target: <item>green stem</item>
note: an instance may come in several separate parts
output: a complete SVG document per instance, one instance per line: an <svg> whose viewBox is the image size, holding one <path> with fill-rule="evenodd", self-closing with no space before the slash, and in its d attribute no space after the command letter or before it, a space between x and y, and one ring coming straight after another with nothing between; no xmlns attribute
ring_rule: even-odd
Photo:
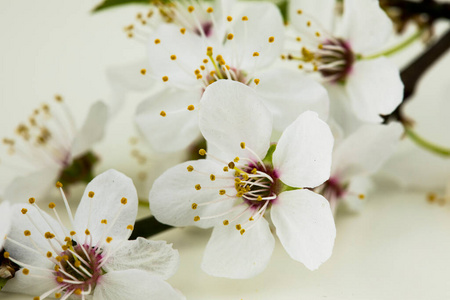
<svg viewBox="0 0 450 300"><path fill-rule="evenodd" d="M388 56L393 54L401 50L402 50L411 44L415 41L422 35L423 31L423 29L419 29L416 33L411 36L404 41L397 45L389 49L383 51L379 53L368 56L361 56L361 59L374 59L383 56Z"/></svg>
<svg viewBox="0 0 450 300"><path fill-rule="evenodd" d="M450 157L450 150L449 148L445 148L438 145L436 145L426 140L417 134L413 129L408 126L405 126L405 132L408 137L414 142L421 147L429 151L443 156L447 156Z"/></svg>

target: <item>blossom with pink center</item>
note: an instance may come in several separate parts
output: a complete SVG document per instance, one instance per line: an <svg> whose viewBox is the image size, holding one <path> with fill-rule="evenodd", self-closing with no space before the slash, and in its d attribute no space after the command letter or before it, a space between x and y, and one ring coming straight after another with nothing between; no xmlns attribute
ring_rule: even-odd
<svg viewBox="0 0 450 300"><path fill-rule="evenodd" d="M403 84L400 78L398 67L382 55L370 56L386 46L393 29L392 22L379 6L378 0L343 0L344 12L342 18L337 18L335 13L337 1L333 0L290 0L289 16L291 24L297 30L295 39L299 46L296 51L291 51L287 58L299 62L299 68L308 72L317 72L322 82L326 83L332 99L330 103L332 116L343 114L335 112L337 106L344 106L351 116L365 122L380 123L383 119L379 116L389 114L399 105L403 97ZM335 100L335 93L345 94L342 101Z"/></svg>
<svg viewBox="0 0 450 300"><path fill-rule="evenodd" d="M314 112L305 112L286 128L276 146L269 146L272 132L272 115L262 102L260 97L255 90L241 83L225 80L221 80L207 87L200 103L199 118L200 129L207 142L208 151L200 150L200 154L206 155L206 159L186 162L171 168L155 181L149 196L151 211L159 221L175 226L195 225L203 228L214 227L212 236L206 248L202 264L202 269L210 275L234 278L249 278L263 271L269 261L275 242L268 221L272 220L282 244L292 258L303 263L309 269L316 269L331 256L335 237L335 226L328 201L322 196L308 189L319 186L328 179L330 174L333 139L330 129Z"/></svg>
<svg viewBox="0 0 450 300"><path fill-rule="evenodd" d="M39 208L34 198L29 199L29 205L15 205L12 228L6 239L4 257L21 267L14 278L8 281L4 291L26 293L35 296L34 300L41 300L48 297L66 299L70 297L77 299L131 299L185 299L164 280L175 274L179 261L178 252L162 241L151 241L140 238L134 241L127 241L131 234L137 213L138 200L135 187L128 177L114 170L110 170L99 175L88 184L76 213L73 217L61 184L57 183L64 201L72 228L71 232L63 225L55 203L50 203L49 207L54 214L56 220Z"/></svg>
<svg viewBox="0 0 450 300"><path fill-rule="evenodd" d="M263 2L243 5L242 9L233 9L228 16L216 14L214 10L209 13L211 20L225 23L223 31L208 38L199 28L200 34L174 24L163 24L151 35L148 47L150 64L145 76L149 76L162 83L164 88L141 103L137 109L136 121L140 130L155 150L169 152L184 149L201 137L198 119L199 103L205 88L216 81L226 80L238 82L252 87L272 113L276 130L281 131L297 118L299 114L307 110L315 110L324 120L328 115L328 96L326 90L312 79L294 70L273 68L273 64L283 51L284 41L284 24L278 8L272 3ZM198 9L188 9L188 18L195 18Z"/></svg>

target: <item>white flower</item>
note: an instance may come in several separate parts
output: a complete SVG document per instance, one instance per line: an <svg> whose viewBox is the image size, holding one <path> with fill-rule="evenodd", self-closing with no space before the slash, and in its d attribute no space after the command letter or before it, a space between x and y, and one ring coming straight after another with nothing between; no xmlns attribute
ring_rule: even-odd
<svg viewBox="0 0 450 300"><path fill-rule="evenodd" d="M335 0L293 0L290 4L289 14L292 25L297 29L300 35L296 38L301 44L299 53L293 53L287 57L301 62L299 67L311 71L317 71L326 82L345 90L348 101L354 114L361 120L366 122L379 123L383 120L380 115L390 114L399 104L403 97L403 84L400 78L398 68L385 57L365 60L368 55L385 47L388 39L393 30L392 24L388 17L380 7L377 0L344 0L344 13L342 19L335 20ZM331 105L333 111L336 104L332 101Z"/></svg>
<svg viewBox="0 0 450 300"><path fill-rule="evenodd" d="M9 232L11 225L11 223L10 206L8 202L4 202L0 204L0 252L3 248L6 236Z"/></svg>
<svg viewBox="0 0 450 300"><path fill-rule="evenodd" d="M163 25L150 37L149 50L150 68L146 74L164 83L166 88L145 100L137 109L136 121L142 133L156 150L168 152L184 149L200 137L197 110L203 92L208 85L222 79L232 80L253 87L274 116L274 128L281 131L289 125L301 113L307 110L316 110L323 119L328 116L328 97L325 89L313 80L294 70L269 69L280 55L283 50L284 38L284 25L278 8L270 3L249 3L240 11L235 10L228 16L217 16L214 11L209 14L212 23L225 21L226 27L222 34L209 37L199 29L200 34L175 25ZM193 9L185 18L195 18L197 10Z"/></svg>
<svg viewBox="0 0 450 300"><path fill-rule="evenodd" d="M392 123L388 125L370 124L363 125L355 132L343 140L336 143L333 154L331 173L330 179L316 189L316 191L321 193L329 201L334 212L339 202L344 201L351 210L359 210L366 193L372 186L369 176L375 173L389 158L395 151L403 133L403 129L401 125L397 123Z"/></svg>
<svg viewBox="0 0 450 300"><path fill-rule="evenodd" d="M314 188L329 179L333 138L328 126L314 112L305 112L286 128L277 145L272 160L261 161L274 148L269 146L272 129L272 116L253 89L237 82L222 80L207 87L200 104L199 118L200 128L208 144L207 159L187 162L171 168L155 181L149 196L151 211L159 221L176 226L194 225L204 228L215 226L203 258L202 267L210 275L234 278L249 278L261 272L266 266L272 253L275 241L270 230L266 213L270 212L277 234L286 250L292 258L301 262L310 269L315 269L330 257L335 239L335 227L328 201L320 195L304 188ZM286 191L287 185L298 189ZM206 150L200 150L201 154L206 154Z"/></svg>
<svg viewBox="0 0 450 300"><path fill-rule="evenodd" d="M48 192L50 187L59 179L65 184L83 180L91 175L92 167L97 159L90 151L94 143L98 142L103 135L108 113L106 105L102 102L98 102L92 105L83 125L81 128L77 128L72 113L60 96L56 96L56 105L43 104L40 108L35 110L28 120L17 127L14 138L3 138L4 152L0 165L0 194L5 199L16 202L26 201L31 193L38 198Z"/></svg>
<svg viewBox="0 0 450 300"><path fill-rule="evenodd" d="M34 295L41 300L47 297L66 299L72 295L84 299L93 295L93 299L99 300L148 299L184 299L165 280L174 274L178 266L178 252L164 242L149 241L141 238L134 241L128 241L137 213L138 201L136 191L130 178L114 170L110 170L98 176L88 184L74 218L60 184L58 183L73 229L69 232L62 223L53 203L48 204L54 213L56 220L40 209L32 197L30 201L31 205L23 206L22 211L17 204L18 213L14 216L12 229L7 238L5 256L23 268L6 284L5 291L19 292Z"/></svg>

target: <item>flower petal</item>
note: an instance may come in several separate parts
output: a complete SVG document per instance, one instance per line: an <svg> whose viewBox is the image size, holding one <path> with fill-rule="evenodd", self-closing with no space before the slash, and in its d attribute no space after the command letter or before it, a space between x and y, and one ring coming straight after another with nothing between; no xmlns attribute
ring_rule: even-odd
<svg viewBox="0 0 450 300"><path fill-rule="evenodd" d="M348 186L347 193L343 198L343 203L350 211L357 212L361 212L362 208L367 200L365 200L368 192L373 188L373 183L371 179L367 177L358 176L351 179ZM361 198L360 195L364 195L366 197Z"/></svg>
<svg viewBox="0 0 450 300"><path fill-rule="evenodd" d="M45 293L58 287L58 284L51 270L47 271L36 269L30 269L29 275L25 275L20 271L16 272L15 277L8 281L4 288L3 287L2 292L7 292L25 294L33 296L39 296Z"/></svg>
<svg viewBox="0 0 450 300"><path fill-rule="evenodd" d="M159 277L145 271L132 269L134 270L114 271L101 276L99 284L95 287L93 298L97 300L112 300L135 299L169 300L181 300L186 298L169 285L169 284Z"/></svg>
<svg viewBox="0 0 450 300"><path fill-rule="evenodd" d="M131 179L116 170L110 169L94 178L87 186L84 193L75 215L74 222L75 229L80 240L84 240L85 236L85 230L89 229L94 244L98 242L107 229L107 236L112 237L114 241L127 239L129 233L127 229L127 225L133 225L136 219L138 207L138 199L136 190ZM107 220L108 224L102 224L101 220ZM122 204L123 197L127 200L126 204ZM92 198L89 196L90 192L94 193Z"/></svg>
<svg viewBox="0 0 450 300"><path fill-rule="evenodd" d="M398 68L390 61L387 58L381 57L376 59L363 61L359 61L354 64L352 72L348 78L346 85L347 92L354 112L358 118L366 122L379 123L383 120L379 115L386 115L392 112L401 102L403 98L403 84L401 80Z"/></svg>
<svg viewBox="0 0 450 300"><path fill-rule="evenodd" d="M23 202L27 201L30 197L34 197L38 201L47 194L56 182L60 171L60 165L53 165L24 176L17 177L9 184L5 190L4 199L16 203Z"/></svg>
<svg viewBox="0 0 450 300"><path fill-rule="evenodd" d="M150 69L147 71L158 80L165 76L169 77L165 84L169 86L190 90L197 87L201 87L201 82L196 77L195 70L203 64L203 60L206 56L206 50L207 46L215 46L207 44L211 40L203 39L195 33L186 30L183 35L180 31L180 27L171 24L169 25L163 24L150 37L148 45L149 61ZM176 55L176 59L172 60L171 56Z"/></svg>
<svg viewBox="0 0 450 300"><path fill-rule="evenodd" d="M172 248L172 244L168 244L164 241L156 241L148 240L139 237L137 240L127 241L121 244L119 248L116 248L114 254L105 265L104 267L107 272L134 269L145 271L163 279L167 279L174 275L178 268L179 264L179 256L178 251Z"/></svg>
<svg viewBox="0 0 450 300"><path fill-rule="evenodd" d="M199 120L200 129L207 142L213 144L226 154L229 155L226 159L232 159L237 156L242 157L254 157L249 151L240 147L242 141L261 158L265 156L270 144L270 138L272 131L272 116L268 109L262 104L261 99L256 93L255 90L241 83L228 80L219 80L206 88L200 103Z"/></svg>
<svg viewBox="0 0 450 300"><path fill-rule="evenodd" d="M235 200L225 195L219 195L219 189L225 190L228 195L236 194L234 186L234 177L232 172L223 172L223 166L213 161L206 159L207 160L190 161L180 164L168 170L159 177L154 183L149 195L150 207L151 212L156 218L160 222L174 226L198 226L204 228L210 227L218 223L222 223L223 219L219 218L207 219L194 222L194 216L206 217L217 215L228 211L233 205ZM224 201L212 204L204 205L200 204L211 201L218 201L224 198ZM194 171L188 173L187 166L193 166ZM210 181L210 174L217 176L215 181ZM202 187L199 191L195 187L198 183ZM191 208L195 202L199 206L195 209Z"/></svg>
<svg viewBox="0 0 450 300"><path fill-rule="evenodd" d="M279 173L280 179L286 184L293 187L315 187L323 183L329 178L331 166L331 158L333 143L333 137L330 129L326 123L319 119L317 113L308 111L299 116L283 133L273 154L273 162L274 166Z"/></svg>
<svg viewBox="0 0 450 300"><path fill-rule="evenodd" d="M256 88L256 92L261 98L268 109L272 112L274 120L274 129L281 131L291 124L300 114L308 110L316 111L321 119L326 120L328 116L329 104L329 100L327 92L325 88L314 80L298 71L287 69L273 69L254 75L261 81Z"/></svg>
<svg viewBox="0 0 450 300"><path fill-rule="evenodd" d="M48 240L42 235L48 231L54 234L62 242L69 232L64 232L59 223L42 210L40 214L36 208L28 204L17 204L12 207L11 212L12 222L10 232L8 235L14 242L7 240L4 246L5 250L11 253L11 257L23 263L42 268L50 268L54 267L54 263L48 259L45 255L49 250L55 256L61 253L55 253L50 245ZM29 237L24 235L25 230L29 230L31 234ZM27 211L25 215L21 211L24 207ZM27 248L20 246L16 242L29 247ZM35 249L36 246L39 250L33 251L29 249Z"/></svg>
<svg viewBox="0 0 450 300"><path fill-rule="evenodd" d="M9 202L4 202L0 204L0 252L3 248L3 247L5 240L6 235L9 233L11 226L11 217L10 206Z"/></svg>
<svg viewBox="0 0 450 300"><path fill-rule="evenodd" d="M221 225L216 226L213 230L212 235L206 247L202 262L202 269L207 273L213 276L241 279L254 277L265 269L273 252L275 241L270 229L268 222L263 218L256 221L254 227L246 231L243 235L231 224L227 226Z"/></svg>
<svg viewBox="0 0 450 300"><path fill-rule="evenodd" d="M403 133L403 129L401 125L397 123L390 123L389 125L369 124L364 125L336 146L333 156L332 176L337 176L341 182L356 176L370 175L377 171L381 166L395 151Z"/></svg>
<svg viewBox="0 0 450 300"><path fill-rule="evenodd" d="M331 256L334 244L336 234L336 230L333 217L329 203L324 197L309 190L295 190L281 193L272 207L272 220L276 228L278 236L286 251L293 259L302 262L309 270L315 270Z"/></svg>
<svg viewBox="0 0 450 300"><path fill-rule="evenodd" d="M151 80L148 76L144 76L141 72L142 69L150 69L150 67L147 59L142 59L124 64L109 67L106 72L107 77L113 87L120 86L125 90L130 91L145 91L149 89L154 86L154 80Z"/></svg>
<svg viewBox="0 0 450 300"><path fill-rule="evenodd" d="M292 25L298 30L302 32L308 31L311 32L311 29L306 25L307 21L316 22L320 22L320 29L324 29L328 33L332 33L333 29L333 23L335 18L336 0L291 0L289 7L289 19ZM301 10L300 14L297 12Z"/></svg>
<svg viewBox="0 0 450 300"><path fill-rule="evenodd" d="M255 2L250 4L245 5L243 9L233 21L233 30L234 38L226 42L226 46L230 52L229 57L234 59L229 62L226 54L224 57L226 62L232 66L242 70L250 71L267 67L271 64L278 58L282 51L284 43L284 24L279 10L273 3L267 2ZM247 21L242 20L243 16L247 17ZM254 56L255 51L259 53L259 56Z"/></svg>
<svg viewBox="0 0 450 300"><path fill-rule="evenodd" d="M80 130L78 131L72 144L72 148L71 153L73 159L85 153L90 150L94 144L103 138L104 133L106 124L108 117L108 108L103 102L99 101L92 105L84 123Z"/></svg>
<svg viewBox="0 0 450 300"><path fill-rule="evenodd" d="M141 132L146 138L154 149L161 152L172 152L184 149L190 145L194 140L200 136L200 131L198 127L198 118L196 109L201 97L201 90L186 91L177 89L165 89L142 102L137 108L136 113L136 122ZM190 105L194 105L194 111L190 111L186 108ZM163 110L166 114L165 118L160 115Z"/></svg>
<svg viewBox="0 0 450 300"><path fill-rule="evenodd" d="M348 40L353 50L357 53L361 53L374 52L379 50L386 46L386 43L393 32L393 25L391 21L384 11L380 8L378 0L345 0L344 3L343 26L343 32L342 36Z"/></svg>

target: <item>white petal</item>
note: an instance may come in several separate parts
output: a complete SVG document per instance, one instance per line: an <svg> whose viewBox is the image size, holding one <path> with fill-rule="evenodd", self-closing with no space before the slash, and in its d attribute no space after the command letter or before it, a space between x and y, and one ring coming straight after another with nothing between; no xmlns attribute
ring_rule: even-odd
<svg viewBox="0 0 450 300"><path fill-rule="evenodd" d="M186 30L185 34L181 34L179 26L163 24L159 27L157 31L150 36L148 47L150 69L147 71L158 80L162 80L162 76L168 76L168 81L164 83L169 86L181 88L187 90L191 90L201 86L200 81L196 78L195 71L199 66L203 64L203 60L206 56L206 50L207 46L213 46L209 40L203 39L195 33ZM176 56L175 60L170 59L172 55ZM161 43L154 43L157 38Z"/></svg>
<svg viewBox="0 0 450 300"><path fill-rule="evenodd" d="M386 43L393 31L393 25L391 21L384 11L379 6L379 0L345 0L344 3L343 28L343 37L347 39L353 51L357 53L375 52L385 47Z"/></svg>
<svg viewBox="0 0 450 300"><path fill-rule="evenodd" d="M101 238L112 237L114 242L128 238L128 233L127 226L135 223L138 207L138 199L136 190L131 179L118 171L111 169L94 178L87 186L77 210L74 220L78 237L84 242L85 236L85 230L89 229L94 244ZM125 205L120 202L123 197L127 199L127 203ZM100 223L104 218L108 221L107 225ZM90 191L94 192L93 198L88 197ZM106 237L102 235L108 229Z"/></svg>
<svg viewBox="0 0 450 300"><path fill-rule="evenodd" d="M113 300L136 299L169 300L180 300L185 298L171 287L171 286L159 277L143 271L132 269L134 270L114 271L101 276L99 284L95 288L93 298L97 300Z"/></svg>
<svg viewBox="0 0 450 300"><path fill-rule="evenodd" d="M7 240L4 246L5 250L11 253L11 257L23 263L32 265L37 267L50 268L54 267L54 263L49 260L45 255L50 250L55 257L61 253L55 253L50 245L48 240L43 236L46 232L50 232L56 235L56 238L63 242L68 233L66 229L62 229L59 223L45 212L41 211L42 216L35 207L27 204L15 204L11 210L12 222L10 231L8 237L17 242L28 247L28 248L23 247L9 240ZM30 238L24 235L24 230L29 230L31 234ZM53 238L52 242L58 249L60 245ZM26 215L21 212L22 208L27 209ZM39 251L35 248L35 244L38 247ZM29 248L36 250L32 252ZM33 223L38 227L36 228Z"/></svg>
<svg viewBox="0 0 450 300"><path fill-rule="evenodd" d="M303 32L308 31L312 32L310 28L306 26L307 21L311 21L313 23L320 22L320 27L329 33L332 33L335 13L336 0L291 0L289 7L289 19L292 25L299 30ZM302 10L302 14L298 14L298 10Z"/></svg>
<svg viewBox="0 0 450 300"><path fill-rule="evenodd" d="M35 269L30 269L29 275L25 275L20 271L16 272L15 277L7 282L5 286L2 290L2 292L7 292L25 294L33 296L39 296L45 293L58 287L58 284L52 272Z"/></svg>
<svg viewBox="0 0 450 300"><path fill-rule="evenodd" d="M5 240L6 235L9 233L11 226L11 215L10 206L9 202L4 202L0 204L0 252L3 248L3 247Z"/></svg>
<svg viewBox="0 0 450 300"><path fill-rule="evenodd" d="M144 101L137 107L136 114L136 122L140 131L146 138L155 150L161 152L172 152L184 149L190 145L194 140L200 136L200 132L198 125L197 107L201 97L201 89L187 91L176 89L166 89L150 97ZM194 111L190 111L186 108L190 105L194 105ZM166 113L165 118L160 115L161 111Z"/></svg>
<svg viewBox="0 0 450 300"><path fill-rule="evenodd" d="M210 275L214 276L240 279L251 278L262 272L266 267L274 250L275 241L268 223L264 218L260 218L254 227L246 231L242 236L232 223L229 226L219 225L214 228L212 235L206 247L202 263L202 269Z"/></svg>
<svg viewBox="0 0 450 300"><path fill-rule="evenodd" d="M281 131L291 124L300 114L308 110L316 111L321 119L326 120L328 116L329 104L329 99L326 89L321 85L311 78L296 70L284 69L272 69L254 76L261 81L255 89L257 93L261 98L268 109L272 112L274 120L274 129Z"/></svg>
<svg viewBox="0 0 450 300"><path fill-rule="evenodd" d="M73 158L83 154L91 149L94 144L103 138L104 133L106 124L108 117L108 108L103 102L99 101L92 105L84 123L80 130L77 133L73 142L72 147L71 154Z"/></svg>
<svg viewBox="0 0 450 300"><path fill-rule="evenodd" d="M338 177L340 181L344 181L354 176L370 175L376 172L395 151L403 133L403 129L401 125L397 123L392 123L388 125L367 124L363 126L340 143L336 148L333 154L332 176Z"/></svg>
<svg viewBox="0 0 450 300"><path fill-rule="evenodd" d="M308 111L299 116L283 133L278 143L275 151L273 155L273 162L274 166L279 173L280 179L286 184L293 187L315 187L323 183L329 178L331 166L331 158L333 143L333 137L330 129L326 123L319 119L316 113Z"/></svg>
<svg viewBox="0 0 450 300"><path fill-rule="evenodd" d="M4 198L9 201L17 203L22 202L26 202L30 197L34 197L38 201L48 193L50 192L50 189L54 188L54 184L56 183L60 170L61 166L58 165L48 166L48 167L24 176L18 177L13 180L5 190Z"/></svg>
<svg viewBox="0 0 450 300"><path fill-rule="evenodd" d="M276 228L278 237L289 255L294 259L301 262L310 270L315 270L331 256L334 244L336 234L336 230L332 213L328 202L324 197L309 190L295 190L281 193L272 207L272 220Z"/></svg>
<svg viewBox="0 0 450 300"><path fill-rule="evenodd" d="M154 86L154 80L147 76L142 75L141 70L144 69L150 69L150 67L147 59L141 59L131 63L123 64L115 66L109 67L106 72L107 77L110 82L112 86L120 86L127 91L145 91L149 89Z"/></svg>
<svg viewBox="0 0 450 300"><path fill-rule="evenodd" d="M353 110L359 119L368 122L380 123L382 119L379 115L386 115L392 112L401 102L403 98L403 84L401 80L398 68L390 61L387 58L381 57L380 58L366 61L359 61L354 64L352 71L347 80L346 87Z"/></svg>
<svg viewBox="0 0 450 300"><path fill-rule="evenodd" d="M368 192L372 189L374 185L371 179L367 177L355 177L350 180L350 182L347 190L347 194L342 198L343 202L347 208L351 211L356 212L360 212L367 201L370 201L367 196ZM364 195L365 197L361 199L359 195Z"/></svg>
<svg viewBox="0 0 450 300"><path fill-rule="evenodd" d="M255 69L261 69L267 67L271 64L278 58L282 51L284 42L284 24L279 10L274 4L267 2L255 2L250 5L246 5L244 8L232 22L234 38L226 43L228 50L232 52L234 61L228 62L227 56L224 56L226 62L233 67L250 72ZM245 15L248 19L248 21L241 20ZM270 37L274 38L274 42L269 42ZM254 56L255 51L259 53L259 56Z"/></svg>
<svg viewBox="0 0 450 300"><path fill-rule="evenodd" d="M107 272L131 269L138 269L150 273L163 279L167 279L174 275L178 268L179 264L179 256L178 251L172 248L172 244L168 244L164 241L157 241L147 240L143 238L138 238L137 240L127 241L121 244L120 248L114 250L114 254L105 265L104 268Z"/></svg>
<svg viewBox="0 0 450 300"><path fill-rule="evenodd" d="M261 158L265 158L264 157L270 144L270 138L272 131L272 117L268 109L262 104L261 99L256 93L255 90L241 83L228 80L220 80L207 87L202 97L200 105L199 119L200 129L207 142L213 144L223 152L230 155L228 158L241 157L254 157L249 151L241 148L240 143L243 142Z"/></svg>
<svg viewBox="0 0 450 300"><path fill-rule="evenodd" d="M228 211L233 205L235 200L224 195L219 195L219 189L225 189L228 195L236 194L234 186L234 177L232 172L223 172L223 166L207 159L206 160L190 161L180 164L168 170L159 177L154 183L149 195L150 207L151 212L156 218L160 222L174 226L190 226L195 225L203 228L210 227L218 223L222 223L224 218L216 218L208 220L201 220L194 223L194 216L207 217L217 215ZM200 204L211 201L219 201L221 198L226 200L216 203L202 206ZM194 167L194 171L188 173L187 168L190 165ZM210 180L210 174L214 174L217 177L215 181ZM194 188L198 183L202 186L201 191ZM196 210L192 209L192 203L199 204ZM220 175L227 178L218 178Z"/></svg>

